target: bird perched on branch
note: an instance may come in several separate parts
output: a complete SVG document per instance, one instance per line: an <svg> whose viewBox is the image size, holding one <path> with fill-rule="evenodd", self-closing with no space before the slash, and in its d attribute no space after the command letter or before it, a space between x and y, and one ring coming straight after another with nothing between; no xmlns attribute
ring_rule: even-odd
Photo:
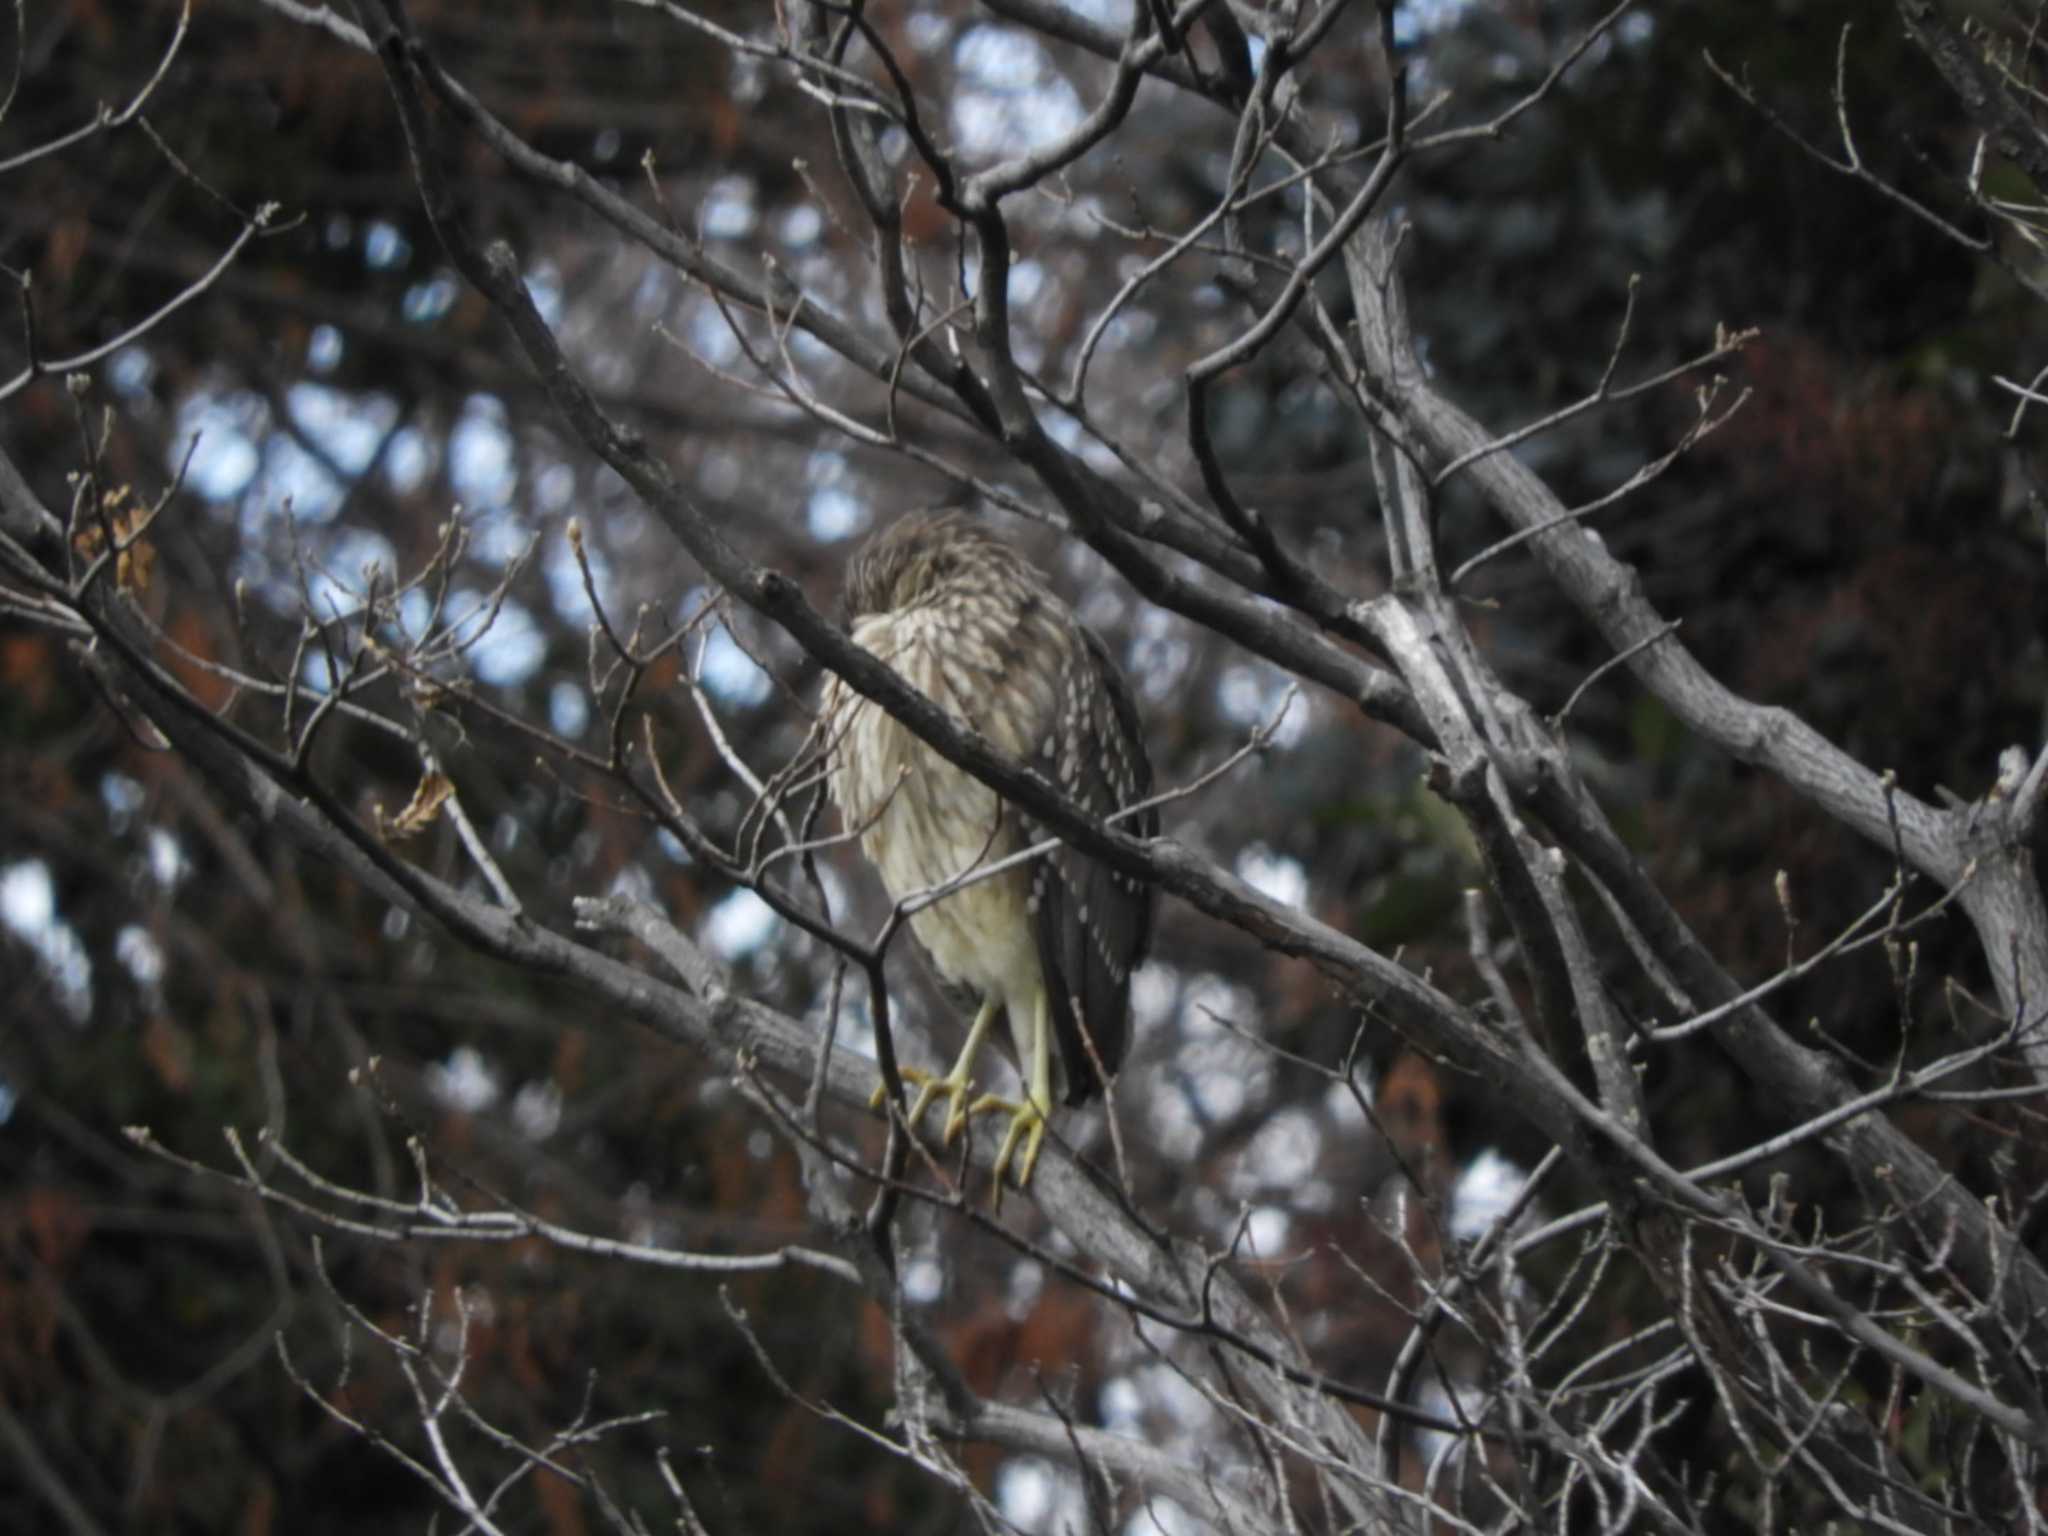
<svg viewBox="0 0 2048 1536"><path fill-rule="evenodd" d="M881 708L835 678L824 702L832 796L895 902L934 898L911 913L910 927L950 994L976 1008L964 1047L949 1074L903 1073L921 1086L908 1116L913 1129L935 1099L948 1101L944 1140L957 1138L973 1114L1000 1108L1012 1116L993 1168L996 1190L1015 1157L1018 1188L1029 1182L1056 1093L1078 1105L1100 1091L1126 1054L1130 979L1149 942L1154 890L1065 845L993 873L989 869L1050 837L1042 825L930 748ZM1127 810L1150 795L1152 777L1129 687L1102 644L1023 556L963 515L913 514L870 539L848 567L845 604L853 638L960 723L1042 775L1084 809L1102 818ZM1026 1088L1022 1101L971 1096L975 1057L998 1013L1004 1015ZM1146 838L1157 832L1156 807L1119 819L1120 828Z"/></svg>

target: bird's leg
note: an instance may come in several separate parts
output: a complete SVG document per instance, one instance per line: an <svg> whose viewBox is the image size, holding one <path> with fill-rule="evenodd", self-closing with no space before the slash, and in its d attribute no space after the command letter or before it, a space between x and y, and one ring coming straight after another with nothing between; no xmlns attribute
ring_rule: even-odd
<svg viewBox="0 0 2048 1536"><path fill-rule="evenodd" d="M995 1193L999 1200L1003 1177L1021 1140L1023 1150L1014 1182L1020 1190L1028 1185L1046 1130L1052 1107L1050 1046L1049 995L1041 987L1034 1002L1026 1075L1026 1096L1021 1104L986 1094L968 1107L968 1116L991 1108L1007 1108L1013 1117L997 1153L992 1170Z"/></svg>
<svg viewBox="0 0 2048 1536"><path fill-rule="evenodd" d="M907 1124L914 1130L933 1101L942 1096L951 1102L942 1133L942 1141L949 1145L964 1129L972 1112L967 1102L972 1085L971 1069L999 1005L996 994L992 993L983 1000L968 1033L965 1044L951 1071L943 1077L915 1068L900 1068L899 1076L920 1086L907 1115ZM871 1107L879 1110L886 1095L886 1085L880 1085L871 1099Z"/></svg>

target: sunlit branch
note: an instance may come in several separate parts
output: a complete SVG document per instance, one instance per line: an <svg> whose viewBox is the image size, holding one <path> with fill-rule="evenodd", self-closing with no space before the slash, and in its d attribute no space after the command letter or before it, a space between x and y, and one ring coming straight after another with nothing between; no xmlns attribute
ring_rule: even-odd
<svg viewBox="0 0 2048 1536"><path fill-rule="evenodd" d="M318 1205L279 1187L266 1177L231 1126L225 1134L242 1173L237 1175L181 1155L162 1144L147 1127L133 1126L126 1133L130 1142L151 1156L201 1178L245 1190L266 1202L323 1228L384 1243L461 1241L500 1244L537 1238L563 1251L657 1268L712 1275L773 1271L795 1266L817 1270L847 1281L858 1277L844 1260L796 1245L757 1254L710 1254L651 1246L580 1232L514 1207L496 1195L496 1209L462 1210L429 1182L415 1201L397 1201L333 1182L302 1161L266 1130L258 1133L258 1148L336 1208Z"/></svg>
<svg viewBox="0 0 2048 1536"><path fill-rule="evenodd" d="M251 240L270 230L277 206L268 204L258 209L206 272L144 318L128 326L112 339L65 358L48 359L37 356L31 332L28 347L30 361L19 373L0 385L0 401L7 400L41 377L74 373L105 360L144 337L208 290L231 265ZM27 286L23 281L23 303L27 303Z"/></svg>
<svg viewBox="0 0 2048 1536"><path fill-rule="evenodd" d="M1670 450L1636 469L1621 485L1591 501L1515 531L1474 554L1454 570L1445 584L1455 590L1470 573L1493 559L1548 532L1605 511L1661 476L1701 441L1726 424L1748 402L1752 391L1746 387L1717 415L1713 410L1720 387L1718 379L1714 386L1701 391L1696 419ZM1468 456L1468 463L1483 455L1477 453Z"/></svg>
<svg viewBox="0 0 2048 1536"><path fill-rule="evenodd" d="M182 0L176 26L154 69L126 106L117 110L104 104L89 123L0 162L0 176L57 154L97 136L134 122L169 72L189 32L193 0ZM0 107L0 119L4 119L18 90L26 48L24 43L15 51L13 76ZM18 0L15 6L18 35L25 25L23 4Z"/></svg>

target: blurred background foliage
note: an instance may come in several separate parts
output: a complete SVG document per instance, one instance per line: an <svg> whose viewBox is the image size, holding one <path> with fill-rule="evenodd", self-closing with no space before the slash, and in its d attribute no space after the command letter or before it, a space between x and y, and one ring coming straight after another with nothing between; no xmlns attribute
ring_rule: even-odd
<svg viewBox="0 0 2048 1536"><path fill-rule="evenodd" d="M401 1385L359 1341L345 1387L337 1318L303 1229L135 1150L122 1126L219 1166L222 1127L267 1128L328 1178L405 1198L416 1135L443 1176L587 1230L712 1251L757 1252L806 1232L794 1161L726 1084L668 1045L591 1020L576 994L480 962L219 805L189 763L141 748L46 633L0 622L0 1427L0 1528L49 1529L53 1478L107 1531L420 1529L425 1490L305 1399L271 1352L280 1327L310 1379L367 1422L402 1424ZM2007 743L2042 739L2048 573L2028 447L1992 377L2031 378L2048 337L2014 278L1795 148L1708 71L1709 54L1816 142L1831 142L1840 30L1850 117L1872 168L1955 219L1970 127L1884 9L1831 0L1646 3L1503 139L1419 163L1396 187L1427 358L1454 395L1501 431L1556 411L1597 386L1639 279L1617 384L1706 350L1719 326L1762 331L1728 374L1743 411L1597 528L1732 687L1790 708L1915 791L1982 794ZM818 682L790 645L716 596L617 480L571 447L490 314L449 272L424 221L376 62L252 0L205 3L138 123L5 172L0 261L28 287L42 357L99 346L195 280L263 201L287 215L194 303L96 367L83 409L51 378L0 406L0 442L53 507L101 430L111 476L151 499L185 466L145 602L187 650L277 676L304 611L349 607L369 565L410 575L460 526L450 609L505 588L503 612L465 659L470 695L596 749L606 726L587 689L591 607L564 532L579 517L606 612L700 626L643 698L677 795L727 829L745 806L679 676L693 669L737 752L771 768L798 749ZM1141 1199L1183 1230L1223 1242L1247 1209L1261 1255L1310 1255L1274 1274L1331 1375L1381 1377L1400 1324L1330 1249L1399 1295L1410 1282L1379 1225L1413 1186L1465 1223L1545 1149L1510 1114L1338 1006L1307 971L1168 904L1119 1104ZM422 1296L477 1302L471 1387L502 1428L538 1440L576 1416L665 1410L589 1455L616 1493L661 1508L651 1449L664 1444L714 1530L954 1529L960 1501L787 1400L728 1323L716 1284L580 1260L533 1244L405 1250L329 1237L326 1274L371 1317L403 1329ZM868 263L818 110L776 78L639 5L418 0L413 15L453 73L518 131L756 272L768 259L808 291L862 313ZM714 302L452 130L445 139L472 221L517 248L541 306L609 409L644 432L736 539L829 603L851 542L896 511L949 496L943 479L847 442L760 390ZM1298 698L1267 754L1169 815L1169 832L1473 996L1460 896L1479 871L1408 749L1329 698ZM1608 804L1681 908L1740 976L1768 975L1788 943L1772 876L1786 869L1804 944L1831 933L1883 889L1888 860L1683 734L1617 675L1575 706L1573 736ZM781 1009L823 1018L828 958L480 707L436 739L467 806L537 919L566 927L570 897L624 887L656 899ZM1054 1394L1086 1419L1198 1443L1221 1428L1126 1329L985 1239L910 1218L911 1286L985 1390ZM1184 228L1218 193L1232 125L1199 104L1151 87L1130 133L1028 209L1013 300L1040 366L1064 378L1090 322L1141 250L1119 230ZM1241 490L1333 579L1369 593L1384 580L1364 433L1305 342L1284 341L1227 381L1214 430ZM1232 749L1284 696L1273 669L1133 599L1090 554L1009 521L1129 664L1162 776L1183 779ZM962 2L877 8L949 141L984 154L1082 108L1104 69ZM0 162L79 127L147 82L180 21L168 0L27 2ZM1112 327L1090 374L1090 420L1139 451L1186 466L1179 370L1239 323L1209 267L1190 261ZM1440 2L1402 8L1415 99L1476 120L1528 89L1596 7ZM887 1331L801 1271L728 1284L798 1393L873 1418L887 1398ZM1931 929L1904 984L1874 952L1789 989L1782 1009L1881 1059L1909 1026L1952 1031L1944 981L1982 986L1966 930ZM1511 553L1469 584L1480 637L1539 708L1556 710L1605 653ZM1610 492L1692 423L1695 380L1582 415L1519 450L1573 504ZM1652 1083L1667 1156L1703 1160L1763 1134L1740 1080L1703 1044ZM352 806L403 806L418 766L374 733L335 723L317 766ZM1385 71L1362 9L1305 81L1320 110L1357 126L1382 112ZM1052 1528L1074 1492L1048 1470L981 1453L973 1469L1025 1528ZM922 188L905 214L935 292L952 282L951 232ZM1439 513L1447 568L1500 535L1452 485ZM518 1529L583 1531L591 1512L543 1479ZM1027 496L1010 467L926 416L924 441ZM1914 1127L1959 1165L2002 1144L1958 1118ZM820 396L876 406L878 393L798 343ZM467 867L444 822L408 850L451 878ZM860 922L880 913L850 860L827 873ZM698 13L741 30L765 26L760 7L711 0ZM1334 1069L1356 1058L1350 1086L1268 1054L1258 1037ZM912 1027L943 1016L906 964ZM29 357L10 306L0 379Z"/></svg>

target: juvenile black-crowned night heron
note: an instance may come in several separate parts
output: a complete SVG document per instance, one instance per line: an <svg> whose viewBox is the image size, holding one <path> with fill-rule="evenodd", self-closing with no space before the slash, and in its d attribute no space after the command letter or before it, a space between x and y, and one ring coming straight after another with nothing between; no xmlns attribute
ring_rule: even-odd
<svg viewBox="0 0 2048 1536"><path fill-rule="evenodd" d="M894 901L944 892L910 916L910 927L950 994L976 1007L965 1045L949 1074L904 1073L921 1087L908 1115L913 1128L936 1098L949 1101L944 1140L957 1138L973 1114L1000 1108L1012 1116L993 1168L996 1189L1015 1156L1017 1184L1028 1183L1057 1092L1076 1105L1098 1092L1126 1054L1130 979L1149 942L1154 891L1063 844L1035 860L989 875L977 874L1050 836L1036 821L928 747L887 713L834 679L825 702L833 797ZM1100 641L1015 550L962 515L905 516L866 544L848 568L845 602L853 639L994 747L1035 768L1088 811L1107 817L1149 796L1152 776L1129 687ZM975 1057L997 1013L1005 1014L1026 1090L1022 1101L970 1096ZM1157 809L1145 809L1117 823L1139 837L1157 832Z"/></svg>

